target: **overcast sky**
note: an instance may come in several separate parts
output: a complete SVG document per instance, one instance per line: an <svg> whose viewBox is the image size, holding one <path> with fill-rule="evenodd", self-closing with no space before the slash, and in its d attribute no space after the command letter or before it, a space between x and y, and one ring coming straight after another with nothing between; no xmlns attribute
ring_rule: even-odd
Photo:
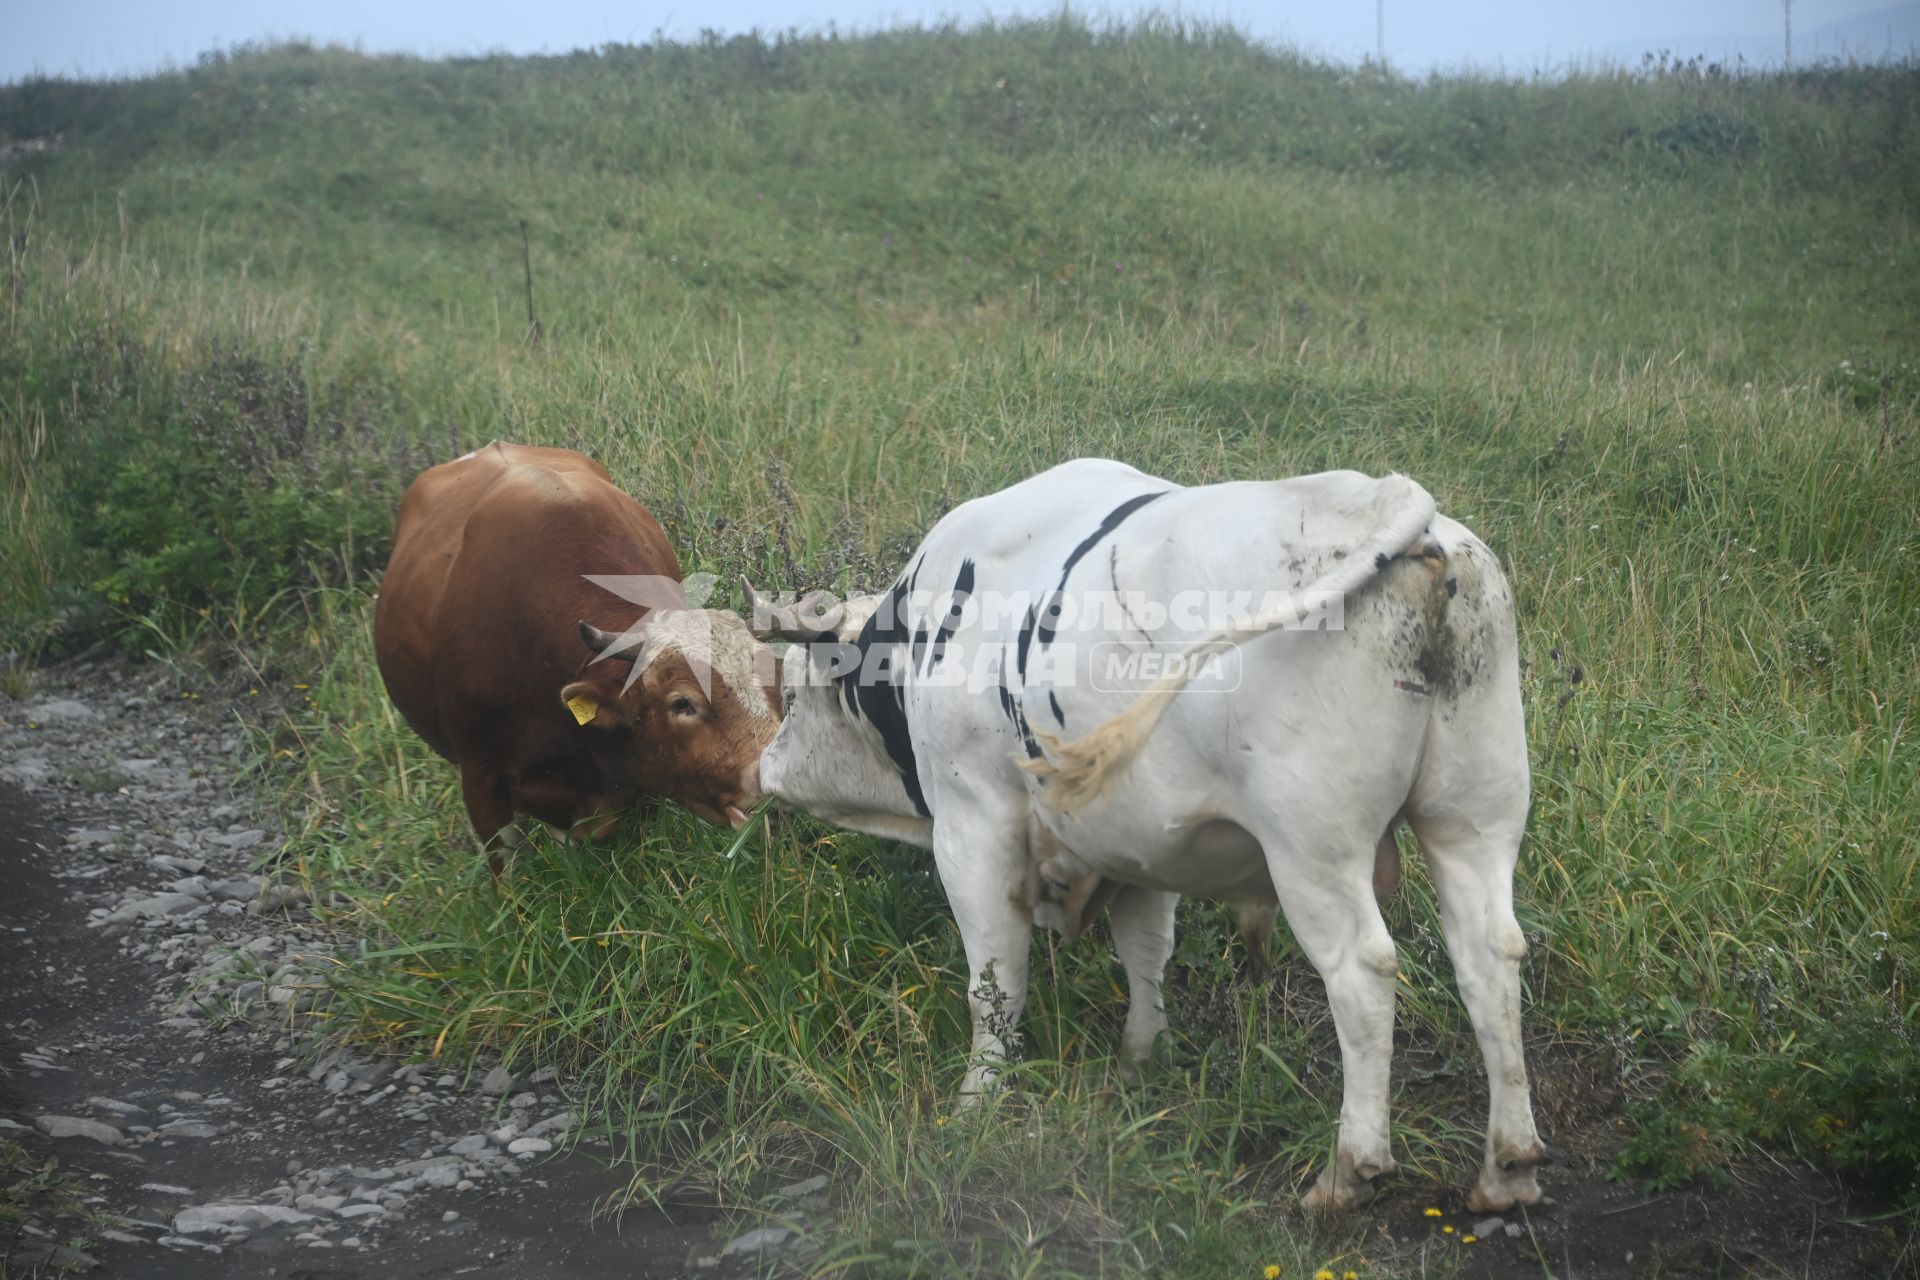
<svg viewBox="0 0 1920 1280"><path fill-rule="evenodd" d="M454 53L562 51L611 41L642 42L658 31L685 38L709 27L726 33L820 28L830 22L856 30L901 23L1057 12L1059 0L683 0L670 4L616 4L595 0L244 0L0 0L0 81L35 73L95 76L134 73L190 63L199 52L261 37L299 35L381 51ZM1726 57L1737 50L1755 63L1777 61L1781 54L1782 0L1384 0L1386 56L1397 68L1414 73L1469 64L1517 74L1597 56L1631 61L1648 48ZM1193 16L1226 19L1261 39L1288 42L1321 54L1350 59L1372 53L1376 37L1374 0L1222 0L1219 4L1159 6ZM1793 0L1797 56L1884 53L1890 37L1897 52L1908 52L1920 34L1920 0ZM1138 11L1135 5L1076 5L1075 10L1097 16Z"/></svg>

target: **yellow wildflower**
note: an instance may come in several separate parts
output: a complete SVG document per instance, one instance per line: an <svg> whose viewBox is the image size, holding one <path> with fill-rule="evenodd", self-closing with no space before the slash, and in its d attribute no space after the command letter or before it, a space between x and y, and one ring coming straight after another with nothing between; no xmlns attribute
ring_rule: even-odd
<svg viewBox="0 0 1920 1280"><path fill-rule="evenodd" d="M1471 1244L1476 1242L1478 1237L1472 1234L1466 1234L1461 1237L1462 1244Z"/></svg>
<svg viewBox="0 0 1920 1280"><path fill-rule="evenodd" d="M1342 1280L1359 1280L1358 1273L1350 1269L1343 1273Z"/></svg>
<svg viewBox="0 0 1920 1280"><path fill-rule="evenodd" d="M1442 1216L1442 1211L1436 1207L1427 1207L1424 1211L1425 1216L1431 1218L1437 1218Z"/></svg>
<svg viewBox="0 0 1920 1280"><path fill-rule="evenodd" d="M1449 1234L1453 1234L1455 1230L1454 1226L1450 1224L1442 1226L1443 1233Z"/></svg>
<svg viewBox="0 0 1920 1280"><path fill-rule="evenodd" d="M1282 1273L1281 1267L1276 1264L1268 1264L1263 1271L1264 1280L1278 1280Z"/></svg>
<svg viewBox="0 0 1920 1280"><path fill-rule="evenodd" d="M1315 1273L1315 1280L1335 1280L1335 1274L1329 1269L1323 1269Z"/></svg>

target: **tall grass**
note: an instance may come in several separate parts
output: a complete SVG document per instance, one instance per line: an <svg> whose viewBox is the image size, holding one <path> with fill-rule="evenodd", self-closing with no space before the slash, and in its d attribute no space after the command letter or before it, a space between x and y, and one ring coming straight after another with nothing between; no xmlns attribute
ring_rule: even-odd
<svg viewBox="0 0 1920 1280"><path fill-rule="evenodd" d="M993 28L611 48L562 58L413 62L294 45L234 52L177 75L103 85L35 81L0 91L0 130L65 133L64 150L8 171L8 230L21 234L0 348L0 541L14 643L61 644L49 616L233 617L313 699L279 730L297 866L346 895L336 923L364 944L340 975L340 1033L418 1053L559 1060L588 1083L592 1115L636 1161L638 1195L715 1194L745 1214L790 1212L763 1189L797 1171L832 1170L841 1226L820 1266L894 1274L1179 1274L1394 1265L1375 1238L1295 1217L1291 1197L1332 1145L1338 1057L1316 978L1286 947L1272 982L1251 984L1219 912L1188 903L1168 999L1176 1043L1142 1086L1114 1072L1122 987L1103 937L1041 951L1020 1088L982 1117L947 1112L966 1042L959 945L925 858L776 813L736 837L662 810L600 846L538 840L495 896L453 803L453 775L399 724L373 672L364 571L385 552L380 509L417 466L496 436L588 448L667 523L688 567L805 584L878 585L944 508L1074 454L1111 454L1186 483L1339 467L1411 472L1501 553L1517 588L1537 795L1519 886L1542 1124L1611 1155L1624 1120L1623 1172L1664 1181L1706 1175L1760 1143L1913 1192L1916 876L1913 654L1920 649L1913 304L1920 267L1911 67L1755 77L1605 74L1534 84L1356 74L1178 23L1103 30L1070 20ZM1403 952L1395 1148L1414 1178L1461 1185L1475 1161L1482 1086L1418 859L1388 915ZM269 451L239 482L162 484L182 438ZM529 223L542 342L528 345L518 224ZM217 553L167 557L186 528L230 531ZM109 517L164 503L173 521L132 528Z"/></svg>

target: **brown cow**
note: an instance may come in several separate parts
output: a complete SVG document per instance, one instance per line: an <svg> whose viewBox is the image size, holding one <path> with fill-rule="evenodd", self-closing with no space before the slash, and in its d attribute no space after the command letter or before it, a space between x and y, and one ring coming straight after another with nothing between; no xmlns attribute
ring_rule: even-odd
<svg viewBox="0 0 1920 1280"><path fill-rule="evenodd" d="M404 496L375 616L376 658L389 694L407 721L437 753L458 764L467 812L496 875L519 832L509 824L521 812L568 830L650 795L671 798L707 820L740 826L757 798L756 759L778 727L778 678L774 658L734 613L684 608L679 564L658 522L591 459L572 451L496 443L420 474ZM583 576L614 575L649 581L667 606L649 612Z"/></svg>

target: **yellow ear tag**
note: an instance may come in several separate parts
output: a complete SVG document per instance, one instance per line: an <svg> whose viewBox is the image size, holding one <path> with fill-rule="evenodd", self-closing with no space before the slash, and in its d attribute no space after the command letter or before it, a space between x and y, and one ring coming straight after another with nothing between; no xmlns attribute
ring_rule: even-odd
<svg viewBox="0 0 1920 1280"><path fill-rule="evenodd" d="M584 695L578 695L567 700L566 704L579 725L585 726L596 718L599 708L597 703L591 698Z"/></svg>

